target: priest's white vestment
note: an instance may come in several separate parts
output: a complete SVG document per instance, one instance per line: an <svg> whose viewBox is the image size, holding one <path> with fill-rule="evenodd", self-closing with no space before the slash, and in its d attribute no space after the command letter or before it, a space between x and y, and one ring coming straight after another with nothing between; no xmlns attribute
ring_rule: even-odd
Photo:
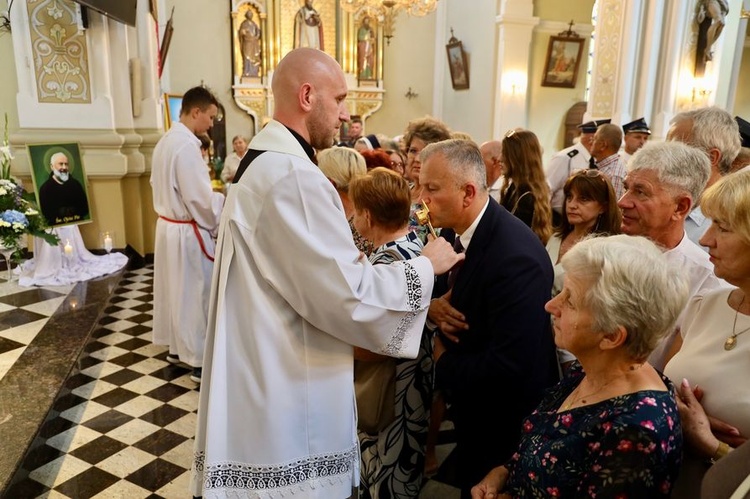
<svg viewBox="0 0 750 499"><path fill-rule="evenodd" d="M434 280L432 265L425 256L391 265L372 266L356 248L338 195L329 181L311 161L301 143L283 124L273 120L251 141L250 150L265 151L255 159L230 190L222 217L211 294L205 359L199 406L191 493L205 497L295 497L329 499L346 498L359 483L359 459L353 379L353 345L399 357L416 357Z"/></svg>
<svg viewBox="0 0 750 499"><path fill-rule="evenodd" d="M182 361L195 368L202 365L213 262L207 256L213 257L215 247L213 236L217 235L224 195L212 191L207 168L200 154L200 140L182 123L176 122L157 144L153 153L151 180L154 209L158 215L155 238L154 275L153 342L160 345L169 345L170 353L179 355Z"/></svg>

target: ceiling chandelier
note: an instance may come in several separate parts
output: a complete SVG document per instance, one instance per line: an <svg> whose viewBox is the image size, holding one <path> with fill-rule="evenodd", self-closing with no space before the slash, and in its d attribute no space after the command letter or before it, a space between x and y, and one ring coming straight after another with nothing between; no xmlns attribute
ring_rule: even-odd
<svg viewBox="0 0 750 499"><path fill-rule="evenodd" d="M408 15L420 17L428 14L435 10L437 5L437 0L341 0L340 5L345 11L355 13L360 17L367 15L377 18L383 25L383 34L389 44L394 32L394 27L395 19L399 11L405 11Z"/></svg>

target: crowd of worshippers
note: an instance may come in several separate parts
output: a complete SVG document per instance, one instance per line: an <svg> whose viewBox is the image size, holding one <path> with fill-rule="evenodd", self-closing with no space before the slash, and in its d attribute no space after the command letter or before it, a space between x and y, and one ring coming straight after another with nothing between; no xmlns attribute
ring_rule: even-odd
<svg viewBox="0 0 750 499"><path fill-rule="evenodd" d="M582 123L576 144L553 155L545 169L541 144L534 132L520 127L481 145L432 116L413 120L399 137L366 134L361 119L350 119L347 136L333 147L315 139L322 129L302 120L312 112L293 97L292 68L305 62L293 51L274 79L277 104L284 107L248 147L245 139L222 217L209 311L203 376L192 490L196 497L211 490L300 491L313 497L349 497L347 477L354 476L362 498L418 497L426 478L440 472L436 449L441 423L451 420L455 438L452 478L465 498L526 497L699 497L728 497L750 473L750 392L743 381L750 371L750 217L750 124L714 106L675 115L664 142L648 142L651 132L644 118L619 126L605 119ZM354 245L371 264L353 279L351 253L330 243L352 244L320 206L337 206L348 221ZM346 448L347 401L336 392L353 373L358 418L356 448ZM334 204L304 162L315 164L338 196ZM303 281L305 264L323 274L312 293ZM184 341L170 344L170 361L179 363ZM401 300L410 305L396 314L377 311ZM308 71L337 89L345 80ZM351 317L362 331L335 330ZM233 317L233 307L260 311ZM398 280L385 267L405 269ZM426 256L435 274L422 272ZM345 368L352 344L354 367ZM328 425L309 421L328 414ZM312 443L328 450L323 454L307 448ZM347 265L328 266L332 258Z"/></svg>
<svg viewBox="0 0 750 499"><path fill-rule="evenodd" d="M375 262L411 258L428 239L429 229L418 214L427 209L437 233L466 247L471 240L478 248L468 254L460 275L436 286L425 329L427 333L416 359L393 359L356 348L354 373L360 411L361 483L366 497L407 497L419 490L420 481L437 472L436 433L447 411L455 426L457 477L466 497L490 497L499 491L524 497L531 489L545 496L609 496L608 491L626 491L633 497L695 497L708 466L742 444L750 433L750 391L726 380L750 374L750 334L742 349L739 338L750 326L750 184L750 123L713 106L676 115L664 143L648 143L651 131L643 117L619 127L607 119L582 123L577 143L553 155L544 169L540 142L532 131L518 128L480 146L433 117L413 120L402 136L362 135L362 121L354 117L347 140L318 154L318 166L338 191L357 246ZM458 220L449 203L459 203L458 211L477 204L482 217ZM553 369L550 363L549 314L552 318L556 355ZM505 219L491 236L483 215ZM443 190L463 190L460 199L448 199ZM552 267L552 301L548 301L549 263ZM378 410L387 396L391 411ZM374 395L373 379L382 383ZM559 374L563 381L549 391Z"/></svg>

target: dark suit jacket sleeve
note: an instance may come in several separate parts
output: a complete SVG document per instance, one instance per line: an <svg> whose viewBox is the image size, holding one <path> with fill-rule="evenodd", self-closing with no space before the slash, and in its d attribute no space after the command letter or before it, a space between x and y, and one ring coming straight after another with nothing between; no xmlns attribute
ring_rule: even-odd
<svg viewBox="0 0 750 499"><path fill-rule="evenodd" d="M551 293L551 276L539 262L530 256L520 255L503 262L506 273L499 278L487 277L486 281L493 284L472 291L475 299L480 293L486 296L489 311L486 324L472 324L469 317L469 330L462 333L462 341L471 342L469 335L478 335L489 339L487 346L480 349L462 349L460 345L448 345L448 349L440 358L436 365L436 385L458 392L470 387L474 389L504 389L523 390L523 385L534 373L536 359L547 358L541 350L551 348L550 339L549 316L543 308ZM487 395L496 398L498 391ZM503 386L502 382L514 384Z"/></svg>

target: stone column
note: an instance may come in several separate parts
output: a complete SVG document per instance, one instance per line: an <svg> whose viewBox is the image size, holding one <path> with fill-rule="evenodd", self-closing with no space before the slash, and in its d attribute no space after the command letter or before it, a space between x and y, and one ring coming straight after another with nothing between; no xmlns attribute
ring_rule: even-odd
<svg viewBox="0 0 750 499"><path fill-rule="evenodd" d="M496 68L494 88L495 104L493 115L492 137L500 138L511 128L528 126L528 98L527 93L530 59L531 41L534 28L539 22L539 18L533 16L533 0L501 0L500 5L500 13L496 18L498 33Z"/></svg>

